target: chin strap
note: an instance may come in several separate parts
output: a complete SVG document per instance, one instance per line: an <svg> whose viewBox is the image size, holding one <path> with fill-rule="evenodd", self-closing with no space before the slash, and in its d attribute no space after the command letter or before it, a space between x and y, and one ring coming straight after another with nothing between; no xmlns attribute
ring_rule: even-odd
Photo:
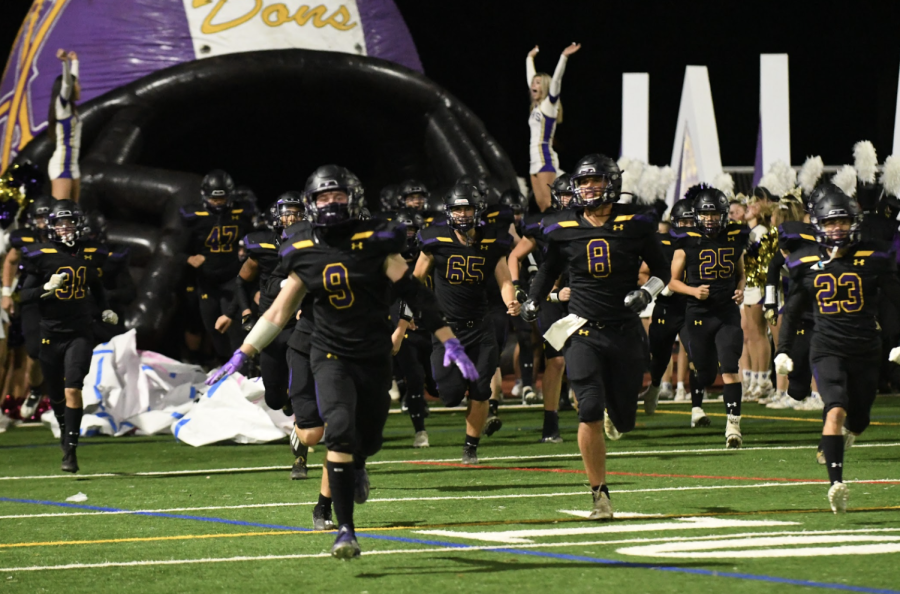
<svg viewBox="0 0 900 594"><path fill-rule="evenodd" d="M816 269L822 269L829 263L834 260L839 249L839 246L834 246L832 249L828 260L824 262L820 261L813 265L811 268Z"/></svg>

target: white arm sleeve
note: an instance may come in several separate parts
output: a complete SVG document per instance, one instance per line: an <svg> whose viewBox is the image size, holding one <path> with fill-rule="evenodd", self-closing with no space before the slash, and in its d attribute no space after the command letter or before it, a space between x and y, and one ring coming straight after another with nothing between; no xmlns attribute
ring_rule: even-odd
<svg viewBox="0 0 900 594"><path fill-rule="evenodd" d="M556 103L561 91L561 84L567 62L567 58L565 55L561 55L555 71L551 79L549 94L549 99L551 103Z"/></svg>
<svg viewBox="0 0 900 594"><path fill-rule="evenodd" d="M77 76L76 72L72 71L77 69L77 61L73 62L72 69L71 71L68 60L62 62L62 84L59 98L66 102L70 100L73 87L73 75Z"/></svg>
<svg viewBox="0 0 900 594"><path fill-rule="evenodd" d="M534 64L534 58L530 55L526 57L526 70L527 82L529 89L536 74L536 70Z"/></svg>

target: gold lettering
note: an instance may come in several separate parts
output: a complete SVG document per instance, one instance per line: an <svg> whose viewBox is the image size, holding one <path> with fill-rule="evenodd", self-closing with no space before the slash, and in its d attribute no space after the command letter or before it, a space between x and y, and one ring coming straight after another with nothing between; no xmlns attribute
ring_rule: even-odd
<svg viewBox="0 0 900 594"><path fill-rule="evenodd" d="M212 24L214 19L227 2L229 0L219 0L204 20L201 28L201 32L208 35L217 33L237 27L245 23L253 18L261 11L263 4L263 0L255 0L255 7L248 13L233 20L218 24ZM197 7L198 3L205 1L203 0L195 0L194 6Z"/></svg>
<svg viewBox="0 0 900 594"><path fill-rule="evenodd" d="M288 9L284 4L279 3L266 7L262 12L262 18L265 24L271 27L278 27L291 20L291 19ZM271 17L274 13L276 17L274 21Z"/></svg>
<svg viewBox="0 0 900 594"><path fill-rule="evenodd" d="M300 26L304 26L310 19L313 19L313 25L318 28L322 28L326 23L322 19L328 9L323 5L320 5L312 9L307 5L301 5L294 16L294 19Z"/></svg>
<svg viewBox="0 0 900 594"><path fill-rule="evenodd" d="M357 23L350 23L351 15L345 6L341 5L338 10L327 19L325 24L329 24L336 29L342 31L346 31L355 27ZM336 20L337 17L341 17L340 21Z"/></svg>

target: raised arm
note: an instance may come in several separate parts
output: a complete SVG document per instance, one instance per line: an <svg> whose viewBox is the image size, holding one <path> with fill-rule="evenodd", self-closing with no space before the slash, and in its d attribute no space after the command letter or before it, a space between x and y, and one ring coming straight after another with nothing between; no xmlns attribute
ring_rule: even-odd
<svg viewBox="0 0 900 594"><path fill-rule="evenodd" d="M534 78L536 75L536 70L534 64L534 56L538 53L539 49L536 45L528 54L526 58L526 68L527 84L530 88Z"/></svg>

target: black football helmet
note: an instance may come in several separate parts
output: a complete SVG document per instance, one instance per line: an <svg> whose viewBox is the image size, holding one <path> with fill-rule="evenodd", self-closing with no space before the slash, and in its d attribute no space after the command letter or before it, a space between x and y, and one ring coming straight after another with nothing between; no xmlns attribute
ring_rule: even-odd
<svg viewBox="0 0 900 594"><path fill-rule="evenodd" d="M424 210L426 202L430 196L428 189L422 182L414 179L408 179L401 183L398 190L399 200L399 207L404 208L411 208L418 211ZM414 200L413 204L407 203L408 199Z"/></svg>
<svg viewBox="0 0 900 594"><path fill-rule="evenodd" d="M449 227L464 233L476 227L484 208L484 202L481 193L475 185L458 183L451 188L444 199L444 207ZM462 206L468 206L473 208L475 213L471 216L454 214L453 209Z"/></svg>
<svg viewBox="0 0 900 594"><path fill-rule="evenodd" d="M675 202L670 211L670 219L673 225L680 227L693 226L695 222L694 211L694 206L691 200L684 198Z"/></svg>
<svg viewBox="0 0 900 594"><path fill-rule="evenodd" d="M61 243L71 247L81 238L84 225L84 213L73 200L56 200L48 215L48 237L52 242Z"/></svg>
<svg viewBox="0 0 900 594"><path fill-rule="evenodd" d="M330 226L342 224L352 220L358 219L365 204L364 199L364 190L357 176L344 167L336 165L326 165L318 168L308 178L305 185L303 196L307 216L312 223L317 226ZM347 202L332 202L317 207L317 196L323 192L341 191L347 194Z"/></svg>
<svg viewBox="0 0 900 594"><path fill-rule="evenodd" d="M509 189L501 194L500 201L501 205L509 207L514 215L523 215L527 204L527 200L518 189Z"/></svg>
<svg viewBox="0 0 900 594"><path fill-rule="evenodd" d="M48 216L55 200L52 196L44 195L38 195L29 206L26 215L26 226L36 230L42 230L46 229L48 221Z"/></svg>
<svg viewBox="0 0 900 594"><path fill-rule="evenodd" d="M704 234L708 236L716 236L725 226L728 217L729 203L724 193L717 189L709 187L705 187L695 192L693 200L694 219L696 227Z"/></svg>
<svg viewBox="0 0 900 594"><path fill-rule="evenodd" d="M579 160L570 175L572 185L575 198L579 206L587 208L595 208L605 204L610 204L618 201L621 193L622 183L621 171L615 161L605 155L593 153L586 156ZM581 182L589 178L600 178L606 180L606 184L603 189L587 187L581 187Z"/></svg>
<svg viewBox="0 0 900 594"><path fill-rule="evenodd" d="M93 241L106 242L107 240L108 225L104 215L98 211L93 210L85 213L84 220L84 224L81 233L82 237Z"/></svg>
<svg viewBox="0 0 900 594"><path fill-rule="evenodd" d="M279 196L273 205L269 208L269 220L271 228L279 234L286 228L302 219L305 212L302 193L298 191L288 191Z"/></svg>
<svg viewBox="0 0 900 594"><path fill-rule="evenodd" d="M558 176L550 186L551 196L551 203L555 208L560 209L568 208L572 204L572 200L574 196L574 190L570 176L568 173Z"/></svg>
<svg viewBox="0 0 900 594"><path fill-rule="evenodd" d="M818 242L830 248L842 248L859 242L861 238L861 228L863 220L863 215L861 209L855 199L851 198L838 188L834 186L824 191L815 204L811 216L811 222L816 229ZM825 229L825 223L837 219L849 219L851 228L846 232L842 231L828 233Z"/></svg>
<svg viewBox="0 0 900 594"><path fill-rule="evenodd" d="M399 193L400 187L398 184L389 184L381 189L379 196L379 200L382 212L393 212L400 208L400 197Z"/></svg>
<svg viewBox="0 0 900 594"><path fill-rule="evenodd" d="M400 209L392 220L396 223L403 224L406 228L408 249L413 251L418 249L418 240L417 233L424 225L424 220L421 214L417 211L409 209Z"/></svg>
<svg viewBox="0 0 900 594"><path fill-rule="evenodd" d="M813 215L814 209L819 200L827 194L835 191L842 192L837 186L830 182L825 182L816 186L807 197L805 205L805 208L808 214Z"/></svg>
<svg viewBox="0 0 900 594"><path fill-rule="evenodd" d="M216 169L207 174L203 179L201 183L201 197L205 207L211 212L216 213L220 213L230 208L233 202L235 191L235 185L233 180L229 174L220 169ZM212 203L213 199L217 201L224 199L224 202L220 202Z"/></svg>

